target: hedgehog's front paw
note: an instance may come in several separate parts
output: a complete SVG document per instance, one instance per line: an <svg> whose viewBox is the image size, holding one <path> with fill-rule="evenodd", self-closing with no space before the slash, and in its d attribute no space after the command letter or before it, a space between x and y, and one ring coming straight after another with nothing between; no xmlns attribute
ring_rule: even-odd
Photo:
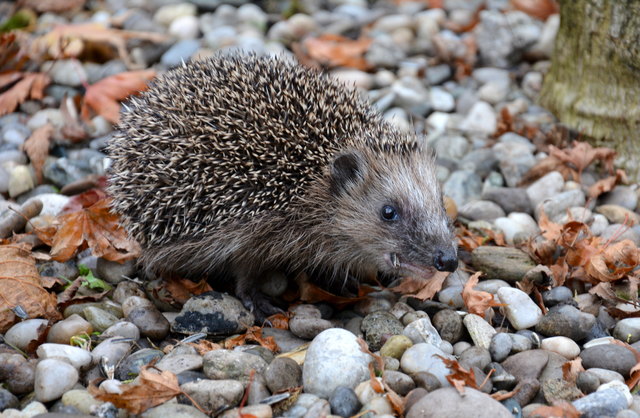
<svg viewBox="0 0 640 418"><path fill-rule="evenodd" d="M275 305L272 299L259 291L254 289L247 291L237 291L236 295L241 301L245 307L247 309L252 312L258 325L263 325L265 322L267 317L276 314L285 312L283 310Z"/></svg>

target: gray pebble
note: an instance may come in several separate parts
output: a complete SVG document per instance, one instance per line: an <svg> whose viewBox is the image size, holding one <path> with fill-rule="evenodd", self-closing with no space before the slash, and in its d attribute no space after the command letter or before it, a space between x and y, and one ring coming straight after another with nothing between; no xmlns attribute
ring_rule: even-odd
<svg viewBox="0 0 640 418"><path fill-rule="evenodd" d="M184 392L197 402L200 406L206 410L214 411L224 407L233 407L239 404L244 393L244 386L242 382L235 380L201 380L185 383L180 387Z"/></svg>
<svg viewBox="0 0 640 418"><path fill-rule="evenodd" d="M615 371L628 378L630 369L636 364L635 357L632 352L624 347L612 344L601 344L585 349L579 354L584 368L588 369L593 367L606 369Z"/></svg>
<svg viewBox="0 0 640 418"><path fill-rule="evenodd" d="M401 322L390 313L385 311L378 311L366 316L362 322L361 329L365 336L365 339L371 351L378 351L389 337L402 334L404 328Z"/></svg>
<svg viewBox="0 0 640 418"><path fill-rule="evenodd" d="M614 416L620 411L626 409L628 405L627 400L622 393L612 388L600 391L597 391L577 400L573 401L573 406L581 412L581 417L586 418L596 418L608 416Z"/></svg>
<svg viewBox="0 0 640 418"><path fill-rule="evenodd" d="M513 346L513 339L509 334L505 333L496 333L492 338L489 350L492 359L497 362L500 362L507 358L510 353Z"/></svg>
<svg viewBox="0 0 640 418"><path fill-rule="evenodd" d="M530 201L525 189L520 188L502 187L490 187L483 190L481 197L483 199L493 201L502 207L506 213L518 212L527 213L531 213L532 209Z"/></svg>
<svg viewBox="0 0 640 418"><path fill-rule="evenodd" d="M416 387L415 382L407 374L397 371L392 371L386 370L383 375L383 381L388 384L391 389L401 396L405 396L412 390Z"/></svg>
<svg viewBox="0 0 640 418"><path fill-rule="evenodd" d="M459 361L465 368L469 368L476 367L482 370L491 362L491 356L488 350L482 347L472 346L463 352L459 357Z"/></svg>
<svg viewBox="0 0 640 418"><path fill-rule="evenodd" d="M253 314L247 311L239 300L231 296L217 292L212 291L190 298L184 305L179 315L172 324L172 331L190 334L201 332L205 332L211 335L230 335L236 333L244 332L255 320Z"/></svg>
<svg viewBox="0 0 640 418"><path fill-rule="evenodd" d="M222 349L207 352L203 358L203 371L208 378L217 380L226 379L230 379L239 380L243 382L248 382L252 369L256 373L261 374L265 371L268 365L266 361L256 355L235 351Z"/></svg>
<svg viewBox="0 0 640 418"><path fill-rule="evenodd" d="M352 388L345 386L339 386L334 390L329 399L332 414L344 417L349 417L355 415L361 407L361 404Z"/></svg>
<svg viewBox="0 0 640 418"><path fill-rule="evenodd" d="M565 305L561 305L551 308L542 318L536 327L536 331L546 336L565 336L575 341L580 341L586 337L596 322L595 316L587 313L582 312L573 306Z"/></svg>
<svg viewBox="0 0 640 418"><path fill-rule="evenodd" d="M295 361L289 358L276 358L268 366L264 374L267 386L272 393L279 392L290 388L297 387L302 385L302 369Z"/></svg>
<svg viewBox="0 0 640 418"><path fill-rule="evenodd" d="M437 312L433 318L433 324L442 339L451 343L454 344L460 340L464 334L464 330L462 318L457 312L449 309L445 309Z"/></svg>

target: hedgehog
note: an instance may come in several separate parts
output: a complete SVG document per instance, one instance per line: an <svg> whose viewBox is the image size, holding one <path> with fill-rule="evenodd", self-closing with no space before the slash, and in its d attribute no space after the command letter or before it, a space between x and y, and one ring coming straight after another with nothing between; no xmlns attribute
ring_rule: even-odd
<svg viewBox="0 0 640 418"><path fill-rule="evenodd" d="M179 276L192 279L226 277L245 306L263 317L281 311L259 288L268 273L276 270L290 276L306 273L324 284L358 282L374 276L428 278L436 271L456 271L458 261L451 221L445 212L441 190L435 174L435 157L417 134L405 132L384 119L353 87L347 86L325 73L305 68L285 58L238 54L218 56L190 62L158 76L147 91L131 99L122 109L120 124L107 147L111 162L108 190L113 198L112 209L120 215L124 226L143 248L139 261L147 277Z"/></svg>

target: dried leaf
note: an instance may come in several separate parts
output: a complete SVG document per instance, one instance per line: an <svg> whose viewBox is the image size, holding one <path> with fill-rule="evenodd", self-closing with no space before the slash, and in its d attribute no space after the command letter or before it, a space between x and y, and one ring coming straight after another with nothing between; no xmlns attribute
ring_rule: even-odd
<svg viewBox="0 0 640 418"><path fill-rule="evenodd" d="M609 245L604 248L597 254L590 256L585 266L585 271L593 278L599 281L612 281L621 279L633 270L640 263L640 257L639 250L633 242L629 240L624 240L613 244Z"/></svg>
<svg viewBox="0 0 640 418"><path fill-rule="evenodd" d="M53 133L53 127L51 124L47 123L33 132L31 136L27 139L23 145L23 149L29 158L34 168L34 169L38 183L42 183L43 177L42 173L44 164L49 154L49 150L50 140Z"/></svg>
<svg viewBox="0 0 640 418"><path fill-rule="evenodd" d="M593 148L589 143L574 141L571 148L559 149L552 145L549 146L549 155L553 156L577 171L578 180L583 170L596 160L602 160L609 172L613 173L613 163L616 153L613 149L603 147Z"/></svg>
<svg viewBox="0 0 640 418"><path fill-rule="evenodd" d="M304 41L304 45L309 55L314 59L325 65L332 67L345 67L356 68L362 70L366 70L370 68L370 64L365 60L364 55L372 43L372 39L366 38L361 38L357 40L353 40L339 35L329 34L324 34L318 37L309 38Z"/></svg>
<svg viewBox="0 0 640 418"><path fill-rule="evenodd" d="M201 340L197 343L188 343L188 344L196 349L199 355L203 356L205 354L210 351L221 349L223 348L220 344L214 343L208 340Z"/></svg>
<svg viewBox="0 0 640 418"><path fill-rule="evenodd" d="M181 279L173 277L170 277L163 280L164 287L168 292L172 299L180 304L183 304L193 296L208 292L213 290L209 284L208 284L206 279L203 279L198 282L195 282L188 279Z"/></svg>
<svg viewBox="0 0 640 418"><path fill-rule="evenodd" d="M555 0L511 0L511 4L514 9L521 11L531 16L544 21L551 15L559 13L559 6Z"/></svg>
<svg viewBox="0 0 640 418"><path fill-rule="evenodd" d="M450 274L450 272L442 272L438 271L433 274L433 276L427 279L421 279L407 278L402 281L400 285L390 289L390 290L404 294L411 294L416 298L422 300L431 299L437 292L441 290L444 281Z"/></svg>
<svg viewBox="0 0 640 418"><path fill-rule="evenodd" d="M335 295L321 288L307 280L298 282L300 293L300 300L309 303L326 302L340 308L354 304L367 298L366 294L372 290L360 285L359 289L360 295L356 297L348 297Z"/></svg>
<svg viewBox="0 0 640 418"><path fill-rule="evenodd" d="M43 288L37 268L28 246L17 244L0 245L0 332L4 333L17 319L13 311L18 306L27 313L30 318L42 317L54 321L62 318L56 307L57 303L56 296Z"/></svg>
<svg viewBox="0 0 640 418"><path fill-rule="evenodd" d="M287 330L289 329L289 321L292 317L292 313L289 312L285 313L279 313L272 315L267 318L267 322L269 323L272 328Z"/></svg>
<svg viewBox="0 0 640 418"><path fill-rule="evenodd" d="M625 171L621 169L617 169L615 175L607 177L598 181L590 187L589 186L588 193L589 197L595 199L601 194L611 191L617 184L624 183L628 182Z"/></svg>
<svg viewBox="0 0 640 418"><path fill-rule="evenodd" d="M467 308L468 312L484 317L487 310L492 307L496 307L505 306L505 305L496 301L493 294L487 292L474 290L473 288L478 284L482 272L479 271L472 275L468 280L463 289L462 295L464 303Z"/></svg>
<svg viewBox="0 0 640 418"><path fill-rule="evenodd" d="M129 69L135 66L128 55L126 44L129 39L136 39L154 42L164 42L170 38L166 35L157 33L128 31L108 28L98 23L83 23L79 24L59 25L49 32L33 41L31 45L31 56L48 56L54 59L77 57L82 53L86 44L104 44L113 47L117 52L119 57Z"/></svg>
<svg viewBox="0 0 640 418"><path fill-rule="evenodd" d="M160 374L152 372L146 366L141 369L138 377L139 383L135 385L131 384L122 386L123 392L119 394L105 392L93 385L89 385L89 392L97 399L107 402L111 402L118 408L123 408L134 414L140 414L148 409L166 402L183 393L179 386L177 376L169 371L162 371Z"/></svg>
<svg viewBox="0 0 640 418"><path fill-rule="evenodd" d="M119 101L123 100L134 94L146 90L148 81L155 77L156 73L152 70L143 70L141 71L133 71L120 73L103 79L88 87L85 92L84 101L81 111L82 117L87 121L90 116L90 109L102 116L109 121L115 124L119 121L120 106Z"/></svg>
<svg viewBox="0 0 640 418"><path fill-rule="evenodd" d="M451 373L445 376L448 382L462 395L464 395L464 387L468 386L475 389L478 389L474 372L472 369L468 370L463 367L454 359L449 359L439 355L434 356L440 358Z"/></svg>
<svg viewBox="0 0 640 418"><path fill-rule="evenodd" d="M262 336L262 328L258 326L251 326L244 334L234 337L226 339L223 344L225 349L230 349L234 347L247 344L249 342L257 343L273 352L280 351L273 337L266 337Z"/></svg>
<svg viewBox="0 0 640 418"><path fill-rule="evenodd" d="M580 418L581 414L571 403L564 401L554 401L552 406L541 406L537 408L531 412L531 416L539 417L544 418Z"/></svg>
<svg viewBox="0 0 640 418"><path fill-rule="evenodd" d="M585 370L582 365L582 360L579 356L573 360L565 362L562 366L563 379L571 384L575 384L579 373Z"/></svg>
<svg viewBox="0 0 640 418"><path fill-rule="evenodd" d="M13 112L19 105L29 98L38 100L44 97L43 89L49 84L51 80L47 74L41 73L18 73L19 76L15 75L9 76L15 78L21 78L18 82L6 91L0 95L0 116Z"/></svg>
<svg viewBox="0 0 640 418"><path fill-rule="evenodd" d="M51 255L54 260L62 262L69 260L77 250L83 250L90 247L95 256L102 257L108 260L122 262L137 257L140 252L140 246L134 241L129 239L126 232L119 223L119 217L110 211L110 199L103 199L89 207L76 212L65 214L58 217L56 227L48 230L37 230L36 233L41 240L52 247Z"/></svg>

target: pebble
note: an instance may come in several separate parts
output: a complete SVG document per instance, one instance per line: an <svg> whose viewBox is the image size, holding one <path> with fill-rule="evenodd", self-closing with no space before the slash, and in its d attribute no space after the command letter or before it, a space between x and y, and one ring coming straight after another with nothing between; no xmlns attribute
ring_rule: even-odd
<svg viewBox="0 0 640 418"><path fill-rule="evenodd" d="M433 325L442 339L453 344L458 342L463 337L464 330L462 317L456 312L452 310L446 309L445 310L441 310L436 313L433 318Z"/></svg>
<svg viewBox="0 0 640 418"><path fill-rule="evenodd" d="M491 356L488 350L484 348L475 346L471 346L459 355L459 361L465 368L469 369L475 367L482 370L491 362Z"/></svg>
<svg viewBox="0 0 640 418"><path fill-rule="evenodd" d="M619 340L632 344L640 340L640 318L626 318L617 322L613 331L613 336Z"/></svg>
<svg viewBox="0 0 640 418"><path fill-rule="evenodd" d="M9 344L21 350L26 351L27 347L32 340L38 340L39 336L46 328L48 324L48 321L43 319L28 319L12 326L4 335L4 341Z"/></svg>
<svg viewBox="0 0 640 418"><path fill-rule="evenodd" d="M91 334L93 331L91 324L79 315L73 314L67 318L52 325L47 336L47 342L59 344L69 344L72 337L76 335Z"/></svg>
<svg viewBox="0 0 640 418"><path fill-rule="evenodd" d="M516 288L504 287L498 289L497 294L501 302L505 305L504 310L509 321L516 330L525 329L532 327L538 324L543 315L541 310L525 292Z"/></svg>
<svg viewBox="0 0 640 418"><path fill-rule="evenodd" d="M125 321L121 321L116 323L104 331L101 335L105 338L114 337L129 338L133 340L138 340L140 337L140 332L137 326L130 322Z"/></svg>
<svg viewBox="0 0 640 418"><path fill-rule="evenodd" d="M459 208L458 212L459 216L472 220L479 220L494 221L498 218L505 217L505 212L499 205L494 202L485 200L475 200L467 203L463 206Z"/></svg>
<svg viewBox="0 0 640 418"><path fill-rule="evenodd" d="M561 304L571 304L573 301L573 295L572 291L568 288L564 286L558 286L542 293L543 301L545 306L549 308Z"/></svg>
<svg viewBox="0 0 640 418"><path fill-rule="evenodd" d="M434 391L426 395L416 402L407 413L406 418L433 418L438 417L451 416L451 406L455 405L456 415L462 417L471 416L479 418L512 418L511 413L499 402L495 400L488 395L470 387L466 387L463 397L455 388L442 388Z"/></svg>
<svg viewBox="0 0 640 418"><path fill-rule="evenodd" d="M458 207L463 207L466 203L479 198L481 193L482 182L480 178L475 172L467 170L462 170L452 173L443 186L443 194L453 199Z"/></svg>
<svg viewBox="0 0 640 418"><path fill-rule="evenodd" d="M513 339L509 334L500 332L496 334L492 337L491 342L489 347L489 351L492 359L497 362L500 362L507 358L511 351L513 346Z"/></svg>
<svg viewBox="0 0 640 418"><path fill-rule="evenodd" d="M20 395L32 392L34 385L36 361L28 361L21 354L5 353L0 353L0 381L4 382L5 387L15 395Z"/></svg>
<svg viewBox="0 0 640 418"><path fill-rule="evenodd" d="M221 349L207 352L203 358L203 370L207 378L216 380L229 379L233 379L248 382L252 370L261 375L267 369L268 363L259 356L241 352Z"/></svg>
<svg viewBox="0 0 640 418"><path fill-rule="evenodd" d="M581 417L586 418L598 418L608 416L615 416L620 411L627 408L628 405L627 400L622 393L612 388L601 391L596 391L582 398L572 402L573 406L581 413Z"/></svg>
<svg viewBox="0 0 640 418"><path fill-rule="evenodd" d="M206 410L213 411L223 407L233 407L239 404L244 393L244 386L241 381L224 379L210 380L204 379L183 384L180 388L203 408Z"/></svg>
<svg viewBox="0 0 640 418"><path fill-rule="evenodd" d="M58 60L44 62L42 65L41 70L48 73L51 77L54 83L74 87L81 87L84 80L88 79L83 66L77 59L56 59Z"/></svg>
<svg viewBox="0 0 640 418"><path fill-rule="evenodd" d="M536 163L535 158L528 145L518 142L497 142L492 148L496 155L499 161L499 166L502 174L506 182L509 187L517 187L524 174L528 172Z"/></svg>
<svg viewBox="0 0 640 418"><path fill-rule="evenodd" d="M617 185L609 192L602 195L598 198L598 203L601 205L615 205L620 206L629 210L635 210L638 205L638 196L636 192L637 188L633 186L629 186Z"/></svg>
<svg viewBox="0 0 640 418"><path fill-rule="evenodd" d="M188 16L195 16L197 9L195 5L190 3L183 2L183 3L168 4L161 7L156 11L153 17L154 21L161 24L165 26L169 26L172 22L181 17Z"/></svg>
<svg viewBox="0 0 640 418"><path fill-rule="evenodd" d="M596 320L594 315L582 312L573 306L565 305L560 305L550 309L542 318L536 327L536 331L546 336L564 336L569 338L574 341L580 341L586 337L595 324Z"/></svg>
<svg viewBox="0 0 640 418"><path fill-rule="evenodd" d="M363 320L361 325L361 329L365 336L365 339L371 350L378 351L382 346L387 338L394 335L398 335L403 333L403 324L390 313L385 311L378 311L366 316ZM411 338L411 335L404 334Z"/></svg>
<svg viewBox="0 0 640 418"><path fill-rule="evenodd" d="M460 124L459 128L470 133L492 135L496 132L497 126L497 121L495 112L489 103L482 101L477 101L471 108L466 116Z"/></svg>
<svg viewBox="0 0 640 418"><path fill-rule="evenodd" d="M435 328L431 323L430 318L420 318L407 325L402 332L402 334L408 337L414 344L423 343L428 343L438 347L442 344L442 339Z"/></svg>
<svg viewBox="0 0 640 418"><path fill-rule="evenodd" d="M360 346L357 341L357 337L348 331L335 328L324 331L314 338L307 351L303 368L303 384L306 392L328 398L338 386L347 386L352 388L369 377L368 364L371 360L370 356L360 350Z"/></svg>
<svg viewBox="0 0 640 418"><path fill-rule="evenodd" d="M506 213L518 212L527 213L532 213L532 207L528 196L525 189L521 188L499 187L490 187L483 190L481 197L483 199L490 200L496 203L503 208Z"/></svg>
<svg viewBox="0 0 640 418"><path fill-rule="evenodd" d="M545 338L541 343L541 348L545 350L551 351L561 355L567 359L571 360L577 357L580 353L580 348L577 343L570 339L566 337L560 336L555 337Z"/></svg>
<svg viewBox="0 0 640 418"><path fill-rule="evenodd" d="M609 204L607 205L601 205L596 207L595 210L596 212L605 216L610 223L615 224L617 223L620 224L626 223L632 225L636 225L640 223L640 215L628 209L621 206Z"/></svg>
<svg viewBox="0 0 640 418"><path fill-rule="evenodd" d="M147 365L154 361L157 361L163 357L164 353L160 350L149 348L143 348L127 356L120 362L118 364L115 371L115 377L119 380L124 381L133 379L139 374L142 367Z"/></svg>
<svg viewBox="0 0 640 418"><path fill-rule="evenodd" d="M4 410L12 408L16 408L19 406L19 402L18 398L9 391L3 388L0 388L0 412L4 411Z"/></svg>
<svg viewBox="0 0 640 418"><path fill-rule="evenodd" d="M297 387L302 385L302 369L295 361L289 358L275 358L268 366L264 374L267 386L272 393L283 391L287 389Z"/></svg>
<svg viewBox="0 0 640 418"><path fill-rule="evenodd" d="M420 343L413 346L406 350L401 360L401 367L404 372L413 375L418 373L427 372L434 376L439 382L441 386L450 386L445 377L450 373L441 359L435 355L449 359L453 358L433 345L424 343Z"/></svg>
<svg viewBox="0 0 640 418"><path fill-rule="evenodd" d="M603 344L584 349L580 354L584 369L599 368L615 371L628 378L630 370L636 363L635 357L631 351L623 347L612 344Z"/></svg>
<svg viewBox="0 0 640 418"><path fill-rule="evenodd" d="M57 216L68 203L69 203L70 197L55 193L43 193L33 197L33 199L37 199L41 201L43 205L43 209L40 213L40 216Z"/></svg>
<svg viewBox="0 0 640 418"><path fill-rule="evenodd" d="M125 340L124 342L122 337L111 337L98 344L91 352L94 364L99 364L105 357L106 365L114 366L117 364L127 355L133 342Z"/></svg>
<svg viewBox="0 0 640 418"><path fill-rule="evenodd" d="M129 260L122 263L106 260L101 257L97 258L97 276L109 283L113 284L117 284L120 282L129 278L135 277L136 271L136 264L134 260Z"/></svg>
<svg viewBox="0 0 640 418"><path fill-rule="evenodd" d="M105 330L114 324L119 321L119 318L106 311L95 306L88 306L83 309L82 313L84 317L90 324L95 331L101 332Z"/></svg>
<svg viewBox="0 0 640 418"><path fill-rule="evenodd" d="M237 299L228 295L217 292L207 292L189 299L184 305L180 313L172 323L172 331L177 332L191 334L201 332L205 332L211 335L229 335L244 332L247 328L247 324L253 324L255 320L254 315L245 309L241 302Z"/></svg>
<svg viewBox="0 0 640 418"><path fill-rule="evenodd" d="M564 186L564 179L561 173L557 171L551 171L527 187L526 191L531 201L533 207L537 207L542 202L546 199L552 197L561 192Z"/></svg>
<svg viewBox="0 0 640 418"><path fill-rule="evenodd" d="M41 360L36 367L34 384L35 398L41 402L48 402L60 398L63 394L69 390L78 382L79 374L75 367L65 361L54 358Z"/></svg>
<svg viewBox="0 0 640 418"><path fill-rule="evenodd" d="M153 408L151 408L140 414L141 418L164 418L168 417L177 418L205 418L209 416L203 413L193 406L176 403L165 402Z"/></svg>
<svg viewBox="0 0 640 418"><path fill-rule="evenodd" d="M484 272L489 279L497 279L512 283L521 280L529 270L535 267L533 260L525 253L517 248L511 247L481 246L472 251L472 263L475 268Z"/></svg>
<svg viewBox="0 0 640 418"><path fill-rule="evenodd" d="M362 406L353 389L346 386L338 386L334 391L329 398L329 402L332 414L340 416L347 417L355 415Z"/></svg>
<svg viewBox="0 0 640 418"><path fill-rule="evenodd" d="M201 370L203 363L203 358L196 351L193 347L185 346L177 346L169 353L163 357L156 363L156 367L161 370L169 371L177 375L186 371Z"/></svg>
<svg viewBox="0 0 640 418"><path fill-rule="evenodd" d="M536 349L518 353L512 355L502 362L502 367L504 367L505 371L514 376L518 382L528 379L538 379L538 378L549 361L549 352Z"/></svg>
<svg viewBox="0 0 640 418"><path fill-rule="evenodd" d="M188 61L196 52L200 46L200 41L195 39L184 39L177 42L163 54L160 61L164 65L168 67L174 67Z"/></svg>
<svg viewBox="0 0 640 418"><path fill-rule="evenodd" d="M320 310L316 307L312 305L298 305L293 309L294 315L289 321L289 330L296 336L307 340L311 340L320 333L325 330L333 327L333 324L329 320L322 319Z"/></svg>
<svg viewBox="0 0 640 418"><path fill-rule="evenodd" d="M389 338L380 349L380 355L384 357L389 357L397 359L400 359L406 350L413 345L412 340L408 337L404 335L394 335Z"/></svg>
<svg viewBox="0 0 640 418"><path fill-rule="evenodd" d="M535 211L536 215L536 219L539 219L541 211L544 211L548 218L553 221L566 213L566 210L572 207L585 207L585 194L580 190L575 189L560 193L547 199L537 206Z"/></svg>
<svg viewBox="0 0 640 418"><path fill-rule="evenodd" d="M181 16L172 21L167 32L171 35L179 39L195 39L199 34L199 28L198 21L197 17L193 16Z"/></svg>
<svg viewBox="0 0 640 418"><path fill-rule="evenodd" d="M487 349L489 349L493 335L495 335L496 331L488 322L478 315L472 314L468 314L464 317L463 322L466 327L469 334L475 345Z"/></svg>
<svg viewBox="0 0 640 418"><path fill-rule="evenodd" d="M40 359L55 358L64 358L74 367L79 370L90 365L92 361L92 357L90 352L81 348L63 344L44 343L39 346L36 351L37 354Z"/></svg>
<svg viewBox="0 0 640 418"><path fill-rule="evenodd" d="M75 408L79 412L83 414L89 415L99 406L104 403L96 399L86 390L76 389L72 389L64 394L61 399L61 403L65 406Z"/></svg>

